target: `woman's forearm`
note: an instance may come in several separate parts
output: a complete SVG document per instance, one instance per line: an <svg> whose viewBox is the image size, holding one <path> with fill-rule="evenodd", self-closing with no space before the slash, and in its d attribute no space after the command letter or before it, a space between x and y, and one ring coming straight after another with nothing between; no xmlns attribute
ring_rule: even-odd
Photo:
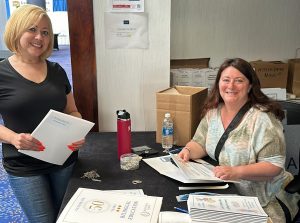
<svg viewBox="0 0 300 223"><path fill-rule="evenodd" d="M12 139L16 134L15 132L9 129L2 125L0 125L0 141L6 143L10 143L10 144L12 143Z"/></svg>
<svg viewBox="0 0 300 223"><path fill-rule="evenodd" d="M188 158L193 159L197 159L202 158L206 156L207 156L207 154L205 150L196 142L192 140L189 142L188 142L184 148L187 148L188 149L190 153L190 157Z"/></svg>
<svg viewBox="0 0 300 223"><path fill-rule="evenodd" d="M279 167L272 164L268 162L260 162L258 163L241 166L238 166L236 167L238 172L240 173L241 179L250 180L260 179L264 179L265 178L270 179L278 175L282 170L283 169Z"/></svg>
<svg viewBox="0 0 300 223"><path fill-rule="evenodd" d="M247 180L262 181L269 180L278 175L282 170L283 169L279 167L272 164L268 162L259 162L259 163L237 166L216 166L214 169L215 176L221 178L219 179L228 180Z"/></svg>
<svg viewBox="0 0 300 223"><path fill-rule="evenodd" d="M81 118L82 118L81 113L80 113L77 111L73 111L68 114L76 117Z"/></svg>

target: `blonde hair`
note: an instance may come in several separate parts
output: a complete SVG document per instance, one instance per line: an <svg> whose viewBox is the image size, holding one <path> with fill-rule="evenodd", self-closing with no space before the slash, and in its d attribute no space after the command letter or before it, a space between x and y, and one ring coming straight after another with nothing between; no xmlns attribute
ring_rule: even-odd
<svg viewBox="0 0 300 223"><path fill-rule="evenodd" d="M4 33L4 40L7 47L11 52L15 53L19 53L20 45L20 39L24 32L25 32L33 25L38 23L42 18L46 18L48 22L49 28L49 35L50 41L48 47L45 52L41 55L41 59L45 59L51 55L53 48L54 37L53 32L51 21L49 17L44 9L35 5L27 4L16 9L11 16L7 22Z"/></svg>

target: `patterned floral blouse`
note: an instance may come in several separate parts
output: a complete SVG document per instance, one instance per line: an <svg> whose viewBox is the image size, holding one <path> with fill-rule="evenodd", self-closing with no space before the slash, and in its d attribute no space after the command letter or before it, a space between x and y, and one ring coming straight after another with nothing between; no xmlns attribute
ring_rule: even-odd
<svg viewBox="0 0 300 223"><path fill-rule="evenodd" d="M289 209L293 219L298 210L297 202L300 198L300 194L289 194L284 191L284 187L294 178L289 172L285 171L285 143L282 124L273 114L264 112L260 109L252 107L245 115L241 122L235 129L231 131L219 155L219 161L220 165L232 166L245 165L260 162L269 162L277 166L282 168L281 174L268 181L256 181L242 180L235 185L241 195L252 196L258 197L261 204L264 209L274 222L284 222L285 217L281 207L276 199L276 197L283 201ZM222 104L216 109L211 109L201 121L193 138L193 140L203 147L211 158L215 159L214 154L216 146L220 138L225 131L221 119L220 111Z"/></svg>

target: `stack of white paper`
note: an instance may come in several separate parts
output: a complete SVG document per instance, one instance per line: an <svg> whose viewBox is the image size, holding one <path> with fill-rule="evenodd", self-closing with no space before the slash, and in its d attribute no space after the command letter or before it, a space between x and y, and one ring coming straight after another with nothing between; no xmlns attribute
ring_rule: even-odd
<svg viewBox="0 0 300 223"><path fill-rule="evenodd" d="M213 170L212 172L213 167L212 165L202 160L198 162L194 162L190 161L185 162L176 154L172 154L170 153L171 158L177 166L185 178L192 182L196 183L200 180L208 182L222 182L222 180L214 176Z"/></svg>
<svg viewBox="0 0 300 223"><path fill-rule="evenodd" d="M143 159L143 161L156 170L161 174L169 177L183 183L219 183L224 181L214 176L212 170L211 170L213 166L203 160L199 159L194 162L189 162L183 163L179 161L177 163L176 155L170 154L170 155L158 157ZM183 167L187 167L193 169L193 172L197 174L192 178L189 178L186 174L186 168ZM175 166L172 162L173 159L176 164Z"/></svg>
<svg viewBox="0 0 300 223"><path fill-rule="evenodd" d="M193 222L204 222L241 223L239 222L248 223L265 223L268 221L268 217L262 208L259 202L257 197L241 196L221 196L199 195L190 195L188 199L188 207L189 213Z"/></svg>
<svg viewBox="0 0 300 223"><path fill-rule="evenodd" d="M83 139L94 125L94 123L63 113L56 111L51 109L40 123L32 133L31 135L40 141L45 147L45 151L22 150L18 150L19 152L41 160L54 164L61 165L65 162L72 152L67 146L72 143Z"/></svg>
<svg viewBox="0 0 300 223"><path fill-rule="evenodd" d="M125 193L114 193L110 191L105 191L83 188L79 188L75 194L72 197L66 206L58 219L57 223L87 223L85 222L94 223L130 223L157 223L162 202L162 197L158 197L142 195L136 195Z"/></svg>

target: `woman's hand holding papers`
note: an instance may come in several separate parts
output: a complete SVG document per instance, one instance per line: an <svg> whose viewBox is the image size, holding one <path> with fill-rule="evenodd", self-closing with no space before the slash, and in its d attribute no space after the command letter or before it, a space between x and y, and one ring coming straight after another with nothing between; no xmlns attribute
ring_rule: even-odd
<svg viewBox="0 0 300 223"><path fill-rule="evenodd" d="M18 134L13 134L13 136L11 138L11 144L12 144L18 149L27 150L40 151L44 151L45 148L41 142L29 134L27 133L22 133Z"/></svg>
<svg viewBox="0 0 300 223"><path fill-rule="evenodd" d="M19 133L21 134L14 134L14 135L11 139L11 144L13 144L17 149L28 150L39 151L43 151L45 150L45 146L38 140L29 134L23 133ZM81 140L74 142L68 145L68 148L73 151L77 151L82 147L85 142L85 139L81 139Z"/></svg>
<svg viewBox="0 0 300 223"><path fill-rule="evenodd" d="M80 147L83 147L81 146L85 143L85 139L81 139L81 140L74 142L73 143L68 145L68 148L73 151L78 151Z"/></svg>
<svg viewBox="0 0 300 223"><path fill-rule="evenodd" d="M217 166L213 168L213 173L214 171L215 176L223 180L238 180L240 179L239 175L238 168L233 167L229 166Z"/></svg>
<svg viewBox="0 0 300 223"><path fill-rule="evenodd" d="M181 159L185 162L189 161L190 157L190 149L189 149L186 147L184 147L178 155Z"/></svg>
<svg viewBox="0 0 300 223"><path fill-rule="evenodd" d="M181 151L178 155L182 160L186 162L190 160L191 159L197 159L202 158L206 156L207 156L207 154L205 150L197 143L192 140L191 141L186 144L186 145Z"/></svg>

